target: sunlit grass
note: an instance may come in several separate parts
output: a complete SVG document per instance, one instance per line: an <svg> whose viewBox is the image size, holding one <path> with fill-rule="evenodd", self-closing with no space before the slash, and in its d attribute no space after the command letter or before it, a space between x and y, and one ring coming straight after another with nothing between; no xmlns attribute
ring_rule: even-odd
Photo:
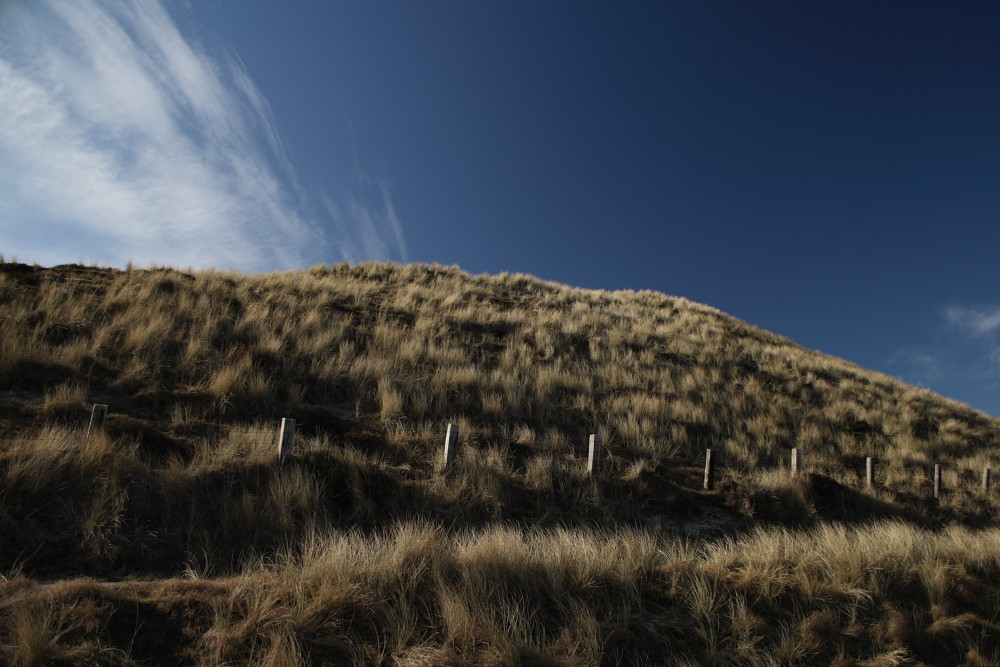
<svg viewBox="0 0 1000 667"><path fill-rule="evenodd" d="M992 664L999 654L997 501L980 490L983 467L995 467L1000 423L962 405L801 347L702 305L652 292L602 292L574 289L521 275L475 276L441 266L367 264L258 275L211 271L62 269L44 271L0 263L0 381L6 389L0 423L0 572L7 595L0 604L0 649L7 663L141 663L161 649L180 661L208 664L882 664ZM276 435L282 416L299 423L295 457L278 465ZM448 422L459 424L463 444L456 464L445 469L440 449ZM604 468L596 480L585 474L586 443L592 432L604 441ZM699 467L708 446L717 454L716 491L703 494ZM87 410L97 401L112 406L107 428L86 434ZM171 646L146 649L144 626L174 632ZM79 575L145 584L35 583ZM943 463L945 495L932 500L930 470ZM876 488L864 487L864 457L878 457ZM790 475L789 448L802 448L806 474Z"/></svg>

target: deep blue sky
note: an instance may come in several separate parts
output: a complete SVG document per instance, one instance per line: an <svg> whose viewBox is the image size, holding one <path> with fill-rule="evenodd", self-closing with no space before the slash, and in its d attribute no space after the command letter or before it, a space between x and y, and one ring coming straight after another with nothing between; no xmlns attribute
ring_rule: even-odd
<svg viewBox="0 0 1000 667"><path fill-rule="evenodd" d="M459 265L470 272L521 272L592 289L654 289L711 305L802 344L902 378L1000 416L1000 4L993 2L422 2L213 0L164 5L196 53L245 74L255 89L247 96L278 135L277 148L259 156L301 195L287 229L321 229L329 246L350 245L349 259L376 257ZM297 255L262 261L282 266L318 260L305 240ZM241 265L238 257L225 256L216 263ZM230 90L239 76L220 81Z"/></svg>

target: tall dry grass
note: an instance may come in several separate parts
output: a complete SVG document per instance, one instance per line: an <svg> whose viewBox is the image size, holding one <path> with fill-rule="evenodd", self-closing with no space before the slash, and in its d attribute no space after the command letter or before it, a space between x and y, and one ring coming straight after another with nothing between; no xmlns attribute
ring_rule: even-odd
<svg viewBox="0 0 1000 667"><path fill-rule="evenodd" d="M578 450L592 431L602 433L609 461L693 462L710 446L726 469L742 475L785 468L790 447L802 447L808 468L855 485L865 456L879 457L881 484L895 494L926 495L933 463L943 463L950 493L944 505L957 513L977 513L976 481L984 467L996 467L999 421L893 379L811 351L702 305L652 292L602 292L574 289L521 275L473 276L442 266L372 264L319 267L300 272L250 275L211 271L190 274L166 269L118 272L80 267L44 270L3 263L0 273L0 385L46 397L34 410L44 419L65 419L87 399L112 403L114 409L158 423L183 415L189 423L275 419L314 405L353 418L373 418L386 438L401 440L407 434L461 420L485 441L502 442L519 429ZM312 420L318 429L331 420Z"/></svg>
<svg viewBox="0 0 1000 667"><path fill-rule="evenodd" d="M249 419L281 416L301 405L343 405L391 424L466 419L488 431L521 424L538 431L554 429L574 443L601 427L611 451L654 458L697 457L705 447L724 449L729 466L776 467L790 446L800 446L817 467L871 454L900 467L942 462L959 471L991 463L1000 428L994 419L895 380L802 348L705 306L651 292L597 292L573 289L520 275L471 276L453 268L372 264L313 268L302 272L246 276L222 272L59 270L26 272L8 266L0 275L1 382L16 388L54 392L59 385L116 397L131 411L162 419L168 405L206 419Z"/></svg>
<svg viewBox="0 0 1000 667"><path fill-rule="evenodd" d="M0 605L2 649L6 662L186 662L212 664L907 664L990 664L998 658L996 499L979 491L980 470L996 464L999 421L890 378L808 350L699 304L651 292L600 292L574 289L521 275L473 276L443 266L346 265L264 275L75 267L39 268L0 262L0 570L9 594ZM277 419L294 416L300 428L295 458L276 464ZM459 423L464 443L456 466L443 469L440 448L446 422ZM604 470L596 481L584 474L586 440L598 432L605 443ZM710 446L720 459L716 492L701 493L698 462ZM86 437L86 408L95 401L112 405L106 429ZM39 585L29 578L57 579L83 575L139 582ZM945 496L929 499L932 464L945 464ZM879 457L878 485L866 490L862 479L864 456ZM787 457L790 446L802 447L808 474L791 477ZM159 643L141 628L167 628Z"/></svg>
<svg viewBox="0 0 1000 667"><path fill-rule="evenodd" d="M101 656L101 661L133 664L144 657L146 633L188 631L189 639L158 658L207 664L300 664L493 665L526 664L769 665L994 664L1000 654L996 598L1000 579L1000 532L955 527L935 533L892 521L853 527L829 525L803 531L771 527L705 546L637 529L602 531L563 528L524 530L501 526L453 533L426 522L403 522L377 532L316 530L271 558L251 562L237 576L207 580L194 578L109 586L84 580L47 587L22 578L9 581L0 611L6 659L34 665L45 656ZM137 630L131 651L114 619L132 608L141 622L160 617L161 627ZM156 615L180 605L188 609L187 616Z"/></svg>

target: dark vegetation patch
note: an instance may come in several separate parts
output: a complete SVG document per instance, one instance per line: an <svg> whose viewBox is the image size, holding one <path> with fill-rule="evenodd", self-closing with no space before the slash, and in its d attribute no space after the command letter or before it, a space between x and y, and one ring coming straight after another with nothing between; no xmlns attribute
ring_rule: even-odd
<svg viewBox="0 0 1000 667"><path fill-rule="evenodd" d="M30 359L20 359L4 365L0 370L0 381L6 390L26 391L25 390L43 391L47 388L60 384L78 377L78 370L61 363L55 363Z"/></svg>
<svg viewBox="0 0 1000 667"><path fill-rule="evenodd" d="M974 545L997 545L996 500L980 491L981 467L993 463L1000 432L998 420L791 343L702 306L653 293L586 293L520 276L470 277L453 268L367 264L261 276L157 270L122 272L71 265L49 269L0 262L0 320L6 346L0 372L0 642L6 662L158 664L634 664L863 664L989 664L1000 652L994 614L1000 563ZM441 446L447 423L461 424L463 446L454 467L443 469ZM282 464L277 461L277 428L283 416L296 420L296 452ZM596 431L605 441L602 471L593 479L584 472L588 435ZM706 447L719 454L715 489L703 491L701 465ZM947 469L944 496L930 497L928 469L937 461ZM111 405L104 428L87 435L91 404ZM802 447L808 469L797 477L787 470L790 447ZM865 457L878 457L878 488L864 488ZM42 639L39 660L23 657L29 631ZM768 553L766 545L793 538L794 547ZM82 584L64 580L83 575L111 580ZM888 557L873 547L894 544Z"/></svg>

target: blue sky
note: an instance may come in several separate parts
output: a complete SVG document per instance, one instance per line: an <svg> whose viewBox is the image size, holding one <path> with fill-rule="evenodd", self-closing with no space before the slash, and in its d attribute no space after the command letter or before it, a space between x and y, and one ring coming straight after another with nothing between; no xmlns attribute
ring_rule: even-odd
<svg viewBox="0 0 1000 667"><path fill-rule="evenodd" d="M172 0L3 0L0 11L0 252L31 262L162 263L264 270L347 260L386 259L457 264L473 273L524 272L582 287L653 289L705 303L817 350L836 355L1000 415L1000 6L992 2L532 2Z"/></svg>

